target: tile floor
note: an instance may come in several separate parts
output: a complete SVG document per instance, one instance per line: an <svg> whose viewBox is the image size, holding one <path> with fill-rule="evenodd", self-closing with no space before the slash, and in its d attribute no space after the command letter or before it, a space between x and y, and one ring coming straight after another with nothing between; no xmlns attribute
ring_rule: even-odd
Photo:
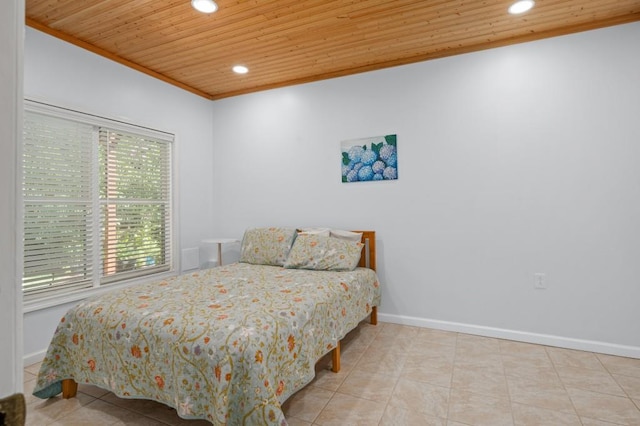
<svg viewBox="0 0 640 426"><path fill-rule="evenodd" d="M341 372L330 372L330 357L325 357L317 364L317 376L311 384L291 397L282 407L290 425L431 425L452 426L475 425L582 425L589 426L640 425L640 360L522 343L450 332L384 323L374 326L363 323L343 340ZM112 394L95 387L80 385L78 396L67 401L58 397L43 401L30 395L39 364L25 368L25 392L27 400L27 425L84 425L211 425L203 420L181 420L172 408L150 401L119 399Z"/></svg>

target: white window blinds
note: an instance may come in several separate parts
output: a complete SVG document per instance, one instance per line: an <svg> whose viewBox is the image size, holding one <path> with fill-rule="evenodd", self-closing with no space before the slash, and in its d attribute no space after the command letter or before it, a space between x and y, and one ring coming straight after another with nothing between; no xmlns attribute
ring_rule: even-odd
<svg viewBox="0 0 640 426"><path fill-rule="evenodd" d="M24 201L24 266L23 289L26 294L65 287L71 289L92 286L93 217L92 206L92 126L77 122L25 112L24 121L23 173L24 179L23 191Z"/></svg>
<svg viewBox="0 0 640 426"><path fill-rule="evenodd" d="M24 267L23 290L26 297L72 291L170 270L172 261L171 220L171 138L166 134L76 113L60 111L48 113L47 109L29 108L25 112L23 161L24 227Z"/></svg>
<svg viewBox="0 0 640 426"><path fill-rule="evenodd" d="M100 181L100 216L102 227L101 239L102 249L102 268L105 281L110 281L119 277L157 269L167 270L167 259L171 254L169 233L170 191L168 146L166 142L102 128L99 133Z"/></svg>

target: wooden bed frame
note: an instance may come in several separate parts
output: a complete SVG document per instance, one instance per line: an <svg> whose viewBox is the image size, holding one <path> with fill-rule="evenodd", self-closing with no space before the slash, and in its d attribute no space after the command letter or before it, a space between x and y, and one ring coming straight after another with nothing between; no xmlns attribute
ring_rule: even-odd
<svg viewBox="0 0 640 426"><path fill-rule="evenodd" d="M372 270L376 271L376 254L375 235L375 231L352 231L355 232L362 233L362 238L361 240L364 245L362 254L358 266L372 269ZM340 371L340 351L341 343L339 340L336 347L332 351L332 371L336 373ZM377 307L373 305L370 317L370 323L373 325L377 325Z"/></svg>
<svg viewBox="0 0 640 426"><path fill-rule="evenodd" d="M376 270L376 254L375 231L352 231L362 233L363 252L360 259L358 266ZM72 379L64 379L62 382L62 395L64 399L74 398L77 393L78 385L76 381ZM340 340L332 351L332 366L331 371L336 373L340 371L340 351L341 343ZM370 323L377 326L377 306L373 306L370 316Z"/></svg>

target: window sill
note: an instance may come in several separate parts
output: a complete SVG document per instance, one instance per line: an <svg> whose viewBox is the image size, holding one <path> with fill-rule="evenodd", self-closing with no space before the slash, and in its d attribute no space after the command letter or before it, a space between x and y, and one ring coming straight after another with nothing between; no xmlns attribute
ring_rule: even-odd
<svg viewBox="0 0 640 426"><path fill-rule="evenodd" d="M128 280L124 282L105 285L88 289L84 289L65 294L50 296L45 296L32 300L23 302L23 313L28 313L46 309L70 303L79 301L114 290L126 288L132 286L157 280L166 279L177 275L177 273L169 271L165 273L154 275L155 276Z"/></svg>

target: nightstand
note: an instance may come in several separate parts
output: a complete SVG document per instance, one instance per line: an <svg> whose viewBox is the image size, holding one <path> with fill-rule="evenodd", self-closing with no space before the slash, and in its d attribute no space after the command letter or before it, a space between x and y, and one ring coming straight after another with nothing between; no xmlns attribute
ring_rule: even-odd
<svg viewBox="0 0 640 426"><path fill-rule="evenodd" d="M213 238L211 239L206 239L201 241L202 244L217 244L217 266L222 266L222 244L241 242L239 239L229 238Z"/></svg>

